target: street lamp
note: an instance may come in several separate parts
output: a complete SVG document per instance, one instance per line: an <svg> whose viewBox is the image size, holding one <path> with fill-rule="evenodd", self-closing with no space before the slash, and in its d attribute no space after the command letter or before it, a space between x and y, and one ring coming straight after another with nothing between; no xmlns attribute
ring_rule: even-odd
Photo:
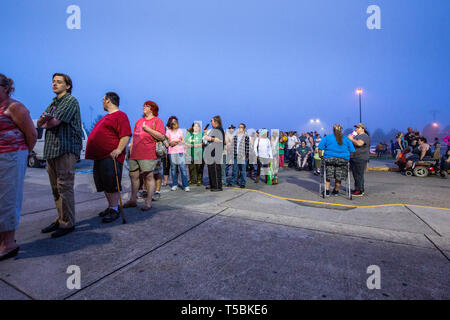
<svg viewBox="0 0 450 320"><path fill-rule="evenodd" d="M362 123L362 114L361 101L361 97L363 92L364 91L360 88L356 90L357 95L358 93L359 99L359 103L360 119L360 123Z"/></svg>

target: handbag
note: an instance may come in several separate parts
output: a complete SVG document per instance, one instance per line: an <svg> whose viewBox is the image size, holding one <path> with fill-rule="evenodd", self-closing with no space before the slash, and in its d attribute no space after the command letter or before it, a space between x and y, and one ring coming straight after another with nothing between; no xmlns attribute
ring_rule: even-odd
<svg viewBox="0 0 450 320"><path fill-rule="evenodd" d="M162 158L166 156L167 154L168 149L169 145L169 142L166 136L163 137L165 138L161 141L156 141L156 154L158 158ZM156 121L154 121L153 124L153 130L156 130Z"/></svg>

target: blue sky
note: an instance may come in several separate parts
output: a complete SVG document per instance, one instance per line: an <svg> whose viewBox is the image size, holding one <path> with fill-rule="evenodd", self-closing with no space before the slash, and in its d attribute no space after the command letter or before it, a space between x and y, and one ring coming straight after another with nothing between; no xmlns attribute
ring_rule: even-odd
<svg viewBox="0 0 450 320"><path fill-rule="evenodd" d="M243 122L254 128L264 127L302 130L312 118L319 118L327 130L334 122L349 126L359 121L359 115L356 88L363 87L363 120L371 130L379 127L388 130L394 127L403 129L410 125L420 129L433 120L431 110L437 110L437 120L443 126L448 125L450 117L450 1L446 0L238 0L132 0L128 1L116 0L16 0L0 2L0 18L3 34L0 71L16 80L15 98L23 102L31 111L33 117L38 117L53 98L50 76L55 72L69 73L74 82L73 95L79 99L83 120L87 123L103 112L101 102L105 91L116 91L121 97L122 110L126 111L133 125L140 115L143 101L153 100L159 103L163 122L171 115L178 115L182 126L188 126L195 120L206 121L220 113L226 126ZM370 30L366 27L367 7L375 4L381 8L381 30ZM81 8L81 30L68 30L66 8L73 3Z"/></svg>

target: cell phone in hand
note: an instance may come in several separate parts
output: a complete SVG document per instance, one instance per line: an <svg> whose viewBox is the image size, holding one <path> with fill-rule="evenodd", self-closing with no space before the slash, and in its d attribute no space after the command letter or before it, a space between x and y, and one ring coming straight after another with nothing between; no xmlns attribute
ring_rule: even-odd
<svg viewBox="0 0 450 320"><path fill-rule="evenodd" d="M49 118L53 118L53 115L51 113L45 112L43 113L43 117L49 119Z"/></svg>

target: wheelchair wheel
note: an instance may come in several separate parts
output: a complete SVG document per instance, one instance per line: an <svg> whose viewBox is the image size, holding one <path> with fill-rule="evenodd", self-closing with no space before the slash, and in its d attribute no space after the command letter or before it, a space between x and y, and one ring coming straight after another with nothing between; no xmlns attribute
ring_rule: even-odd
<svg viewBox="0 0 450 320"><path fill-rule="evenodd" d="M413 176L413 172L411 170L407 170L406 172L405 170L405 175L410 177Z"/></svg>
<svg viewBox="0 0 450 320"><path fill-rule="evenodd" d="M426 167L418 166L416 167L415 167L413 171L414 171L414 175L418 177L422 177L423 178L428 176L429 175L429 171Z"/></svg>

